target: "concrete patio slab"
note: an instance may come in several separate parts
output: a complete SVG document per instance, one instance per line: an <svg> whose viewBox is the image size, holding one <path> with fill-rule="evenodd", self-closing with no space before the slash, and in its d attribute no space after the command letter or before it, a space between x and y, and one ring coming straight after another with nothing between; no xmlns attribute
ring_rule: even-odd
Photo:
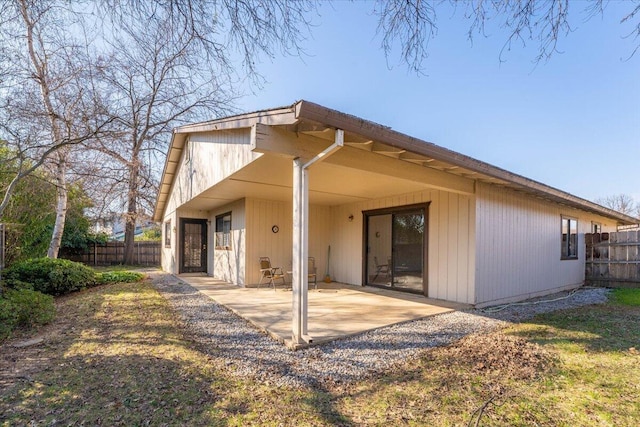
<svg viewBox="0 0 640 427"><path fill-rule="evenodd" d="M318 283L318 289L309 289L308 306L308 331L313 340L313 344L322 343L382 327L470 307L466 305L431 299L419 295L409 294L391 290L334 283ZM288 346L295 347L291 341L292 329L292 293L290 289L280 287L275 291L271 288L239 287L207 276L195 275L181 275L177 277L191 285L205 295L218 302Z"/></svg>

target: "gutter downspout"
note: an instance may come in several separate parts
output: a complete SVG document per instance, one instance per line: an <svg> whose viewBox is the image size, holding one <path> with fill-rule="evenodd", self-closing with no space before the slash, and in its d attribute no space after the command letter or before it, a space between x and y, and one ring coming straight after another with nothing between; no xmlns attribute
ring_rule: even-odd
<svg viewBox="0 0 640 427"><path fill-rule="evenodd" d="M308 223L309 213L309 198L308 169L314 164L324 160L344 146L344 130L336 129L334 143L305 163L303 159L297 157L293 161L293 243L292 266L292 339L293 345L311 343L312 339L308 334L308 245L309 227Z"/></svg>

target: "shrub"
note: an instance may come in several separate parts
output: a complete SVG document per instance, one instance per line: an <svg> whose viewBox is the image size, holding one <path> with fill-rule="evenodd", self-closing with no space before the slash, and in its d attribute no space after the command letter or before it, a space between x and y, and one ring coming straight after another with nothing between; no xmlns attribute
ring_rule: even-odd
<svg viewBox="0 0 640 427"><path fill-rule="evenodd" d="M1 283L5 289L24 289L33 290L33 285L30 283L24 282L20 280L10 279L3 280L5 279L3 279Z"/></svg>
<svg viewBox="0 0 640 427"><path fill-rule="evenodd" d="M25 289L19 290L9 290L6 294L6 300L13 304L17 319L17 326L31 327L32 326L45 324L51 322L55 316L54 298L50 295L46 295L41 292Z"/></svg>
<svg viewBox="0 0 640 427"><path fill-rule="evenodd" d="M95 273L91 268L87 267L82 264L62 259L37 258L14 264L4 271L4 276L9 286L16 281L26 282L32 284L34 290L50 295L61 295L86 288L88 286L95 284Z"/></svg>
<svg viewBox="0 0 640 427"><path fill-rule="evenodd" d="M48 323L52 321L55 315L55 309L53 297L39 292L27 289L9 289L0 296L0 341L8 338L16 327L31 327L35 325L40 325Z"/></svg>
<svg viewBox="0 0 640 427"><path fill-rule="evenodd" d="M15 328L17 324L17 319L18 317L14 305L8 300L3 297L0 297L0 341L1 341L7 338Z"/></svg>
<svg viewBox="0 0 640 427"><path fill-rule="evenodd" d="M136 282L141 280L145 277L143 273L128 271L107 271L109 272L96 273L96 279L97 283L101 284L112 283L125 283Z"/></svg>

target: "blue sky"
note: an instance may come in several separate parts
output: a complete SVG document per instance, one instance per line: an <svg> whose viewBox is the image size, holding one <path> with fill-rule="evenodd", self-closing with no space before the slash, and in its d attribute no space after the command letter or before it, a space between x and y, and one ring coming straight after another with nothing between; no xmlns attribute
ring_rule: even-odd
<svg viewBox="0 0 640 427"><path fill-rule="evenodd" d="M380 48L380 37L376 37L377 19L371 13L371 2L337 2L321 7L310 38L303 44L307 54L303 57L277 57L272 60L263 58L259 69L268 83L239 101L238 106L243 112L292 104L295 100L304 99L388 126L396 130L440 145L591 200L624 192L640 200L640 51L629 60L635 40L623 37L633 30L631 26L618 23L634 4L610 2L603 17L598 16L585 23L580 3L573 3L572 33L561 39L559 46L562 53L554 55L548 63L533 64L538 48L534 40L525 47L516 46L498 58L508 35L496 25L489 24L486 32L490 37L476 36L472 45L466 38L469 23L461 15L438 9L438 35L430 43L430 55L425 64L425 75L417 75L399 62L398 52L393 52L388 62Z"/></svg>

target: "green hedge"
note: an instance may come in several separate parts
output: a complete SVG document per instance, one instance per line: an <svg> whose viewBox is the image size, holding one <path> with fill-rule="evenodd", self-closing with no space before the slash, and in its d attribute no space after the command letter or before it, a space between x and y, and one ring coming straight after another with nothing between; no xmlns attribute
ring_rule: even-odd
<svg viewBox="0 0 640 427"><path fill-rule="evenodd" d="M3 272L3 278L6 280L7 286L14 288L24 288L24 285L16 286L17 283L24 283L31 284L33 290L41 292L45 294L56 296L65 294L83 289L96 283L96 279L95 272L90 268L83 265L83 264L62 259L36 258L17 263L12 265Z"/></svg>
<svg viewBox="0 0 640 427"><path fill-rule="evenodd" d="M31 327L37 325L47 324L52 321L55 315L54 297L39 292L27 289L9 289L2 293L0 300L0 340L7 338L16 327Z"/></svg>
<svg viewBox="0 0 640 427"><path fill-rule="evenodd" d="M0 297L0 341L1 341L8 337L15 328L17 324L17 313L15 308L13 304L7 299Z"/></svg>

